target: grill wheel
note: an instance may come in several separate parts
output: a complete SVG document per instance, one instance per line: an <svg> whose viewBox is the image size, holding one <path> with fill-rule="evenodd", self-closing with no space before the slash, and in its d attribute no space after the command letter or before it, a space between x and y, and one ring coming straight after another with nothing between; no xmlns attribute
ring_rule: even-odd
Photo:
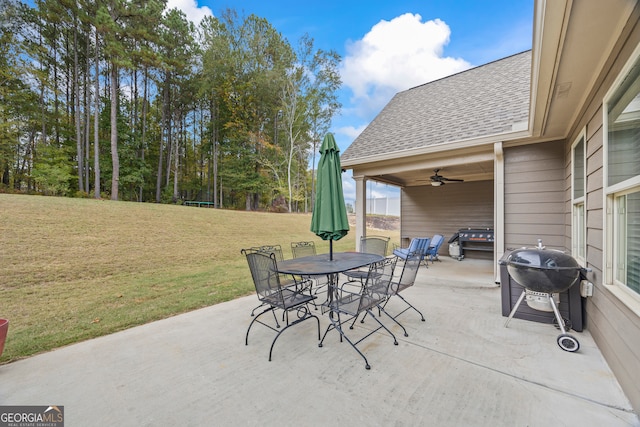
<svg viewBox="0 0 640 427"><path fill-rule="evenodd" d="M557 342L560 348L565 351L571 352L575 352L579 349L580 345L576 338L569 334L560 334L557 338Z"/></svg>

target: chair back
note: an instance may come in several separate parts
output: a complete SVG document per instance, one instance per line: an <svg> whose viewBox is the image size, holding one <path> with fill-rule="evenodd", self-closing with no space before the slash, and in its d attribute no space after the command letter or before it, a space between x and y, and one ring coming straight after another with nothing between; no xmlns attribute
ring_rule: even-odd
<svg viewBox="0 0 640 427"><path fill-rule="evenodd" d="M422 258L426 252L429 245L430 238L412 238L409 247L406 248L394 249L393 254L398 257L405 259L412 253L420 253Z"/></svg>
<svg viewBox="0 0 640 427"><path fill-rule="evenodd" d="M430 238L421 238L418 247L415 251L409 251L419 253L423 258L424 256L428 250L431 240Z"/></svg>
<svg viewBox="0 0 640 427"><path fill-rule="evenodd" d="M444 236L439 234L435 234L431 240L430 248L429 246L427 251L429 255L434 256L438 253L439 248L440 248L444 241Z"/></svg>
<svg viewBox="0 0 640 427"><path fill-rule="evenodd" d="M241 251L246 257L252 277L257 295L259 300L273 305L280 306L284 306L279 274L276 273L277 269L276 254L253 249L244 249Z"/></svg>
<svg viewBox="0 0 640 427"><path fill-rule="evenodd" d="M397 282L392 283L391 288L391 293L397 293L413 285L415 281L417 274L423 255L417 252L409 254L404 263L403 269L399 278Z"/></svg>
<svg viewBox="0 0 640 427"><path fill-rule="evenodd" d="M357 312L360 313L371 308L376 306L385 300L389 294L389 289L397 259L396 257L390 257L376 263L371 264L369 270L367 277L362 288L359 306Z"/></svg>
<svg viewBox="0 0 640 427"><path fill-rule="evenodd" d="M377 236L362 236L360 243L360 252L367 253L378 254L376 255L386 256L388 243L390 239L389 237Z"/></svg>
<svg viewBox="0 0 640 427"><path fill-rule="evenodd" d="M408 252L412 252L416 251L421 243L421 239L419 238L412 238L408 247L407 246L407 250Z"/></svg>
<svg viewBox="0 0 640 427"><path fill-rule="evenodd" d="M276 259L276 261L282 261L284 260L283 251L281 245L262 245L262 246L250 248L253 250L264 252L268 254L274 254Z"/></svg>
<svg viewBox="0 0 640 427"><path fill-rule="evenodd" d="M316 250L315 245L313 241L303 241L299 242L291 242L291 249L293 258L296 258L316 255Z"/></svg>

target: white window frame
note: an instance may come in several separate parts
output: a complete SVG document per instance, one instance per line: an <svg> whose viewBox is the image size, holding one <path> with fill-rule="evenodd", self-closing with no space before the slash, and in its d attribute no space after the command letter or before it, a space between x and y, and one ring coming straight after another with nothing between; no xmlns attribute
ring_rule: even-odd
<svg viewBox="0 0 640 427"><path fill-rule="evenodd" d="M583 128L583 130L573 143L571 147L571 171L572 181L571 189L572 211L572 254L581 266L586 266L586 239L587 235L586 218L586 208L587 178L586 174L587 164L586 147L587 149L586 132ZM583 164L582 178L583 192L582 196L578 197L575 196L576 182L576 173L575 169L576 161L576 148L582 141L583 152L579 154L582 156Z"/></svg>
<svg viewBox="0 0 640 427"><path fill-rule="evenodd" d="M640 317L640 295L616 279L618 255L618 247L617 238L619 231L616 216L618 215L616 198L640 191L640 174L613 185L608 185L609 169L608 142L609 128L609 102L630 72L632 68L640 59L640 44L639 44L605 96L603 104L603 205L607 211L603 226L604 244L603 258L604 266L604 284L617 298Z"/></svg>

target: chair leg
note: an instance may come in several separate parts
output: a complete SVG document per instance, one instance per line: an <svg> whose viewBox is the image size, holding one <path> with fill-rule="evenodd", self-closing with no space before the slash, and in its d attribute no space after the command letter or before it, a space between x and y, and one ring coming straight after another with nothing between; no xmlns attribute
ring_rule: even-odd
<svg viewBox="0 0 640 427"><path fill-rule="evenodd" d="M358 318L358 316L354 316L351 325L350 324L349 329L354 329L354 326ZM367 313L365 312L361 320L359 321L363 324L366 317Z"/></svg>
<svg viewBox="0 0 640 427"><path fill-rule="evenodd" d="M319 347L323 347L323 342L327 335L332 329L336 329L334 319L334 313L329 313L329 319L331 323L329 324L318 345ZM337 323L340 324L340 317L338 313L337 315L338 319ZM342 334L339 335L340 339L340 342L342 342Z"/></svg>
<svg viewBox="0 0 640 427"><path fill-rule="evenodd" d="M381 328L385 329L393 339L394 343L394 345L398 345L398 342L394 334L379 320L377 316L375 316L371 310L367 310L367 313L379 324ZM376 331L380 329L379 327Z"/></svg>
<svg viewBox="0 0 640 427"><path fill-rule="evenodd" d="M254 312L258 309L266 305L267 304L263 303L253 309L251 313L252 318L253 317L255 316ZM275 314L275 311L271 311L273 312L274 319L276 323L277 328L280 328L280 325ZM283 316L283 322L284 320L284 314Z"/></svg>
<svg viewBox="0 0 640 427"><path fill-rule="evenodd" d="M315 315L311 314L310 308L306 305L303 309L305 313L301 316L299 315L293 322L289 323L288 309L283 314L283 318L286 319L286 326L281 330L276 317L274 307L270 307L264 310L253 318L247 330L245 340L245 345L248 345L248 339L250 331L254 323L259 323L278 333L272 342L269 353L269 362L272 358L272 352L276 341L283 332L290 327L310 318L315 318L317 323L318 339L320 339L320 325L319 318ZM268 312L272 312L278 328L275 328L269 324L259 320L261 316ZM295 310L300 310L302 307L296 307Z"/></svg>
<svg viewBox="0 0 640 427"><path fill-rule="evenodd" d="M291 323L288 323L288 313L287 316L287 325L282 329L278 333L274 339L271 345L269 353L269 362L272 358L272 352L276 341L283 332L290 327L310 318L315 318L317 323L318 339L320 339L320 325L319 318L311 313L308 307L304 307L305 313L303 317L300 317Z"/></svg>
<svg viewBox="0 0 640 427"><path fill-rule="evenodd" d="M327 334L331 329L335 329L339 332L340 336L340 340L341 342L343 337L353 348L365 361L365 369L369 370L371 368L366 357L357 347L350 339L345 335L341 327L340 316L338 315L337 321L331 315L329 318L331 322L331 325L329 325L320 343L319 342L319 347L322 347L323 341Z"/></svg>
<svg viewBox="0 0 640 427"><path fill-rule="evenodd" d="M408 337L409 336L404 326L392 316L384 310L384 306L378 306L379 311L383 312L388 317L399 326L401 327L404 333L404 337Z"/></svg>
<svg viewBox="0 0 640 427"><path fill-rule="evenodd" d="M410 308L411 308L417 312L420 316L422 321L426 321L422 313L416 308L411 304L403 297L398 293L395 295L397 296L405 302L409 307L394 317L398 317L399 315L403 313Z"/></svg>
<svg viewBox="0 0 640 427"><path fill-rule="evenodd" d="M251 312L251 317L254 317L255 311L264 306L265 304L263 303L259 305L254 308Z"/></svg>
<svg viewBox="0 0 640 427"><path fill-rule="evenodd" d="M253 325L257 322L264 325L273 330L278 330L271 326L262 322L262 321L258 320L262 315L268 312L272 312L274 316L274 320L276 318L275 314L274 307L269 307L263 311L253 318L247 330L245 340L245 345L248 345L248 339L249 333ZM276 320L276 324L278 324L277 319Z"/></svg>

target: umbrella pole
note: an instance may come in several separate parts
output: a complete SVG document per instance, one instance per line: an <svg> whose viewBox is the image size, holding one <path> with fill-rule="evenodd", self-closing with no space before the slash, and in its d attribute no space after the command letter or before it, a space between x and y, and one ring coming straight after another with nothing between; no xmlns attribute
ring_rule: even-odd
<svg viewBox="0 0 640 427"><path fill-rule="evenodd" d="M334 260L333 259L333 239L330 239L330 261Z"/></svg>

